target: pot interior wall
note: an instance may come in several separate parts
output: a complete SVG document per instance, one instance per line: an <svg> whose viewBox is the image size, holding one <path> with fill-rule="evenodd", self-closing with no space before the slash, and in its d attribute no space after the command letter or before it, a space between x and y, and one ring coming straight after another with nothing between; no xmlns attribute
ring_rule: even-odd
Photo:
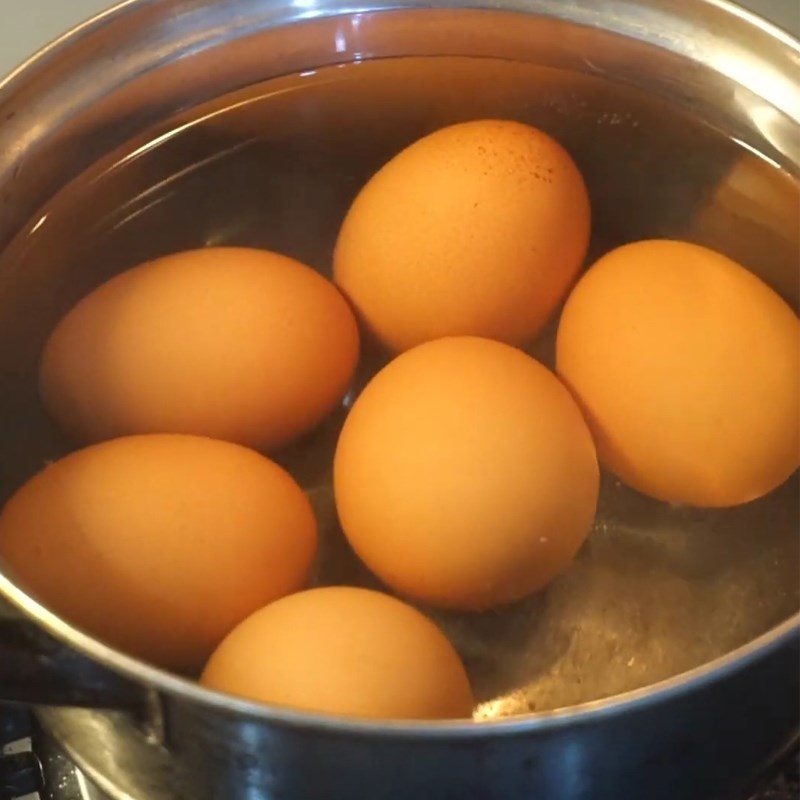
<svg viewBox="0 0 800 800"><path fill-rule="evenodd" d="M347 15L274 30L242 30L244 36L136 74L124 86L62 116L49 112L59 129L30 143L30 155L14 182L5 181L20 202L0 206L0 237L10 240L0 259L0 412L0 491L3 499L43 464L70 449L44 415L36 394L36 366L42 343L58 317L92 286L141 260L178 249L213 244L250 245L280 250L327 272L338 225L356 190L377 167L408 142L444 124L477 117L511 117L542 127L564 143L579 163L591 191L594 213L593 256L627 240L655 237L685 238L715 247L747 265L797 307L797 218L800 202L788 117L764 98L718 72L649 43L563 21L492 12L413 11ZM645 686L721 656L790 617L800 605L796 527L798 476L765 499L724 512L675 508L643 498L605 475L598 521L575 564L545 592L510 608L481 615L434 614L466 660L478 696L477 720L568 706ZM320 519L323 539L317 582L377 585L348 550L337 524L330 489L330 459L344 408L320 432L279 457L309 491ZM530 351L551 364L552 329ZM361 383L382 363L377 355L362 369ZM38 100L19 115L30 123L43 101ZM86 734L78 758L93 762ZM60 712L47 712L54 728Z"/></svg>
<svg viewBox="0 0 800 800"><path fill-rule="evenodd" d="M69 448L45 418L37 398L36 371L41 344L60 315L90 288L116 272L159 254L211 244L254 245L288 253L328 272L338 226L355 192L377 167L408 142L446 123L477 117L514 117L549 130L572 151L588 181L594 208L593 256L625 241L655 237L687 238L713 245L748 264L790 298L795 292L795 230L789 210L799 197L793 178L718 130L662 100L604 78L514 61L479 58L434 57L374 60L294 74L254 86L167 121L110 156L65 188L6 250L0 267L0 331L17 345L3 354L3 418L14 422L1 430L0 465L4 493ZM720 512L677 508L643 498L606 475L596 527L574 565L546 591L510 608L475 616L431 612L455 640L470 669L482 718L566 706L611 695L661 680L720 656L781 622L798 608L797 543L793 514L797 501L797 480L756 503ZM344 408L320 432L279 456L312 495L324 534L318 581L377 585L347 548L338 526L331 491L330 464ZM534 354L552 365L552 329L531 348ZM361 385L381 364L381 355L367 359L359 379ZM781 213L765 214L763 198ZM764 197L755 199L747 190L752 184Z"/></svg>

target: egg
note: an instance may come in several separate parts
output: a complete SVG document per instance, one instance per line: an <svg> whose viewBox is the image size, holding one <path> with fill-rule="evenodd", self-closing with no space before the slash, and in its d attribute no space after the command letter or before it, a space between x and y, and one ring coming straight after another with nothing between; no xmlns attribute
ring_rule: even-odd
<svg viewBox="0 0 800 800"><path fill-rule="evenodd" d="M117 275L79 302L56 327L44 349L40 374L41 395L48 410L76 440L87 443L129 434L166 432L204 435L267 450L275 449L311 430L337 405L349 385L358 359L359 343L357 323L345 299L331 283L305 265L276 253L243 248L210 248L169 255Z"/></svg>
<svg viewBox="0 0 800 800"><path fill-rule="evenodd" d="M569 564L590 530L597 502L599 477L594 445L582 415L568 391L548 369L518 349L502 343L474 337L449 337L421 345L397 357L368 384L347 417L336 449L334 467L335 500L343 529L356 554L387 584L401 594L441 607L475 610L511 603L544 586Z"/></svg>
<svg viewBox="0 0 800 800"><path fill-rule="evenodd" d="M744 503L766 494L788 478L800 461L800 328L796 314L773 290L736 262L712 250L686 242L659 240L628 244L603 256L580 281L565 306L557 337L557 370L581 403L595 436L601 462L625 483L647 495L672 503L706 507L723 507Z"/></svg>
<svg viewBox="0 0 800 800"><path fill-rule="evenodd" d="M68 621L124 651L161 666L181 671L198 671L218 643L236 624L266 603L304 587L316 551L316 523L308 500L293 479L274 462L246 447L195 436L154 434L120 438L75 452L50 465L16 492L0 514L0 559L20 585Z"/></svg>
<svg viewBox="0 0 800 800"><path fill-rule="evenodd" d="M586 253L590 229L590 207L586 188L578 168L564 148L542 131L516 121L480 120L445 127L410 145L378 171L357 196L345 218L335 249L334 266L335 280L348 296L369 330L391 350L401 351L429 340L452 335L477 335L518 345L532 338L549 319L575 279Z"/></svg>
<svg viewBox="0 0 800 800"><path fill-rule="evenodd" d="M284 598L256 612L232 631L217 649L202 674L202 683L210 688L262 702L322 713L379 719L445 719L471 716L473 701L467 676L457 653L439 628L419 611L392 597L370 590L346 587L327 587L306 591Z"/></svg>

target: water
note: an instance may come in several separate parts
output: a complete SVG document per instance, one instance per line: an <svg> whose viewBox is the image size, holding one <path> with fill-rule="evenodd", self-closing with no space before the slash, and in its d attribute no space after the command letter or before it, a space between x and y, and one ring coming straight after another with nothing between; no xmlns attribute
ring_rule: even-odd
<svg viewBox="0 0 800 800"><path fill-rule="evenodd" d="M507 61L459 58L422 58L365 62L289 76L247 89L174 119L111 156L67 187L33 218L0 259L0 340L9 343L0 355L0 500L37 470L69 449L42 411L36 393L36 365L42 343L57 320L78 298L113 274L154 256L191 247L230 244L269 248L291 255L328 274L337 229L352 198L371 173L407 143L447 123L483 117L513 118L539 126L559 139L573 154L587 180L593 203L592 257L621 242L650 237L680 237L719 248L760 275L796 306L799 194L797 182L765 158L662 101L597 78ZM797 529L798 476L767 498L734 510L704 511L673 508L639 496L605 476L596 528L573 566L544 592L510 608L479 615L430 612L446 629L467 662L478 700L477 719L559 707L612 695L674 675L730 651L788 617L800 606ZM279 455L311 495L321 522L322 543L317 582L378 585L349 551L336 522L330 486L330 464L343 409L311 437ZM552 360L552 329L530 351L547 362ZM373 353L360 370L358 386L381 364Z"/></svg>

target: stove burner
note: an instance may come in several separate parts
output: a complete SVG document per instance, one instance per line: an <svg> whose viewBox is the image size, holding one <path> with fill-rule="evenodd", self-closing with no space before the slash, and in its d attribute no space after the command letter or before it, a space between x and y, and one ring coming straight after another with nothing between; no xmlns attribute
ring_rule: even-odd
<svg viewBox="0 0 800 800"><path fill-rule="evenodd" d="M38 797L37 793L42 784L41 765L33 752L30 720L27 714L20 710L3 708L0 714L0 798L31 798Z"/></svg>
<svg viewBox="0 0 800 800"><path fill-rule="evenodd" d="M54 745L38 732L30 714L19 707L0 704L0 800L112 800L91 783L87 777ZM754 793L748 792L731 800L797 800L800 795L800 755L796 749L765 777L763 786Z"/></svg>
<svg viewBox="0 0 800 800"><path fill-rule="evenodd" d="M13 798L35 796L41 784L41 767L34 753L26 749L19 752L4 752L0 766L0 788L5 796ZM28 748L30 740L24 740L22 746Z"/></svg>
<svg viewBox="0 0 800 800"><path fill-rule="evenodd" d="M111 800L101 792L61 753L38 734L30 714L21 708L0 704L0 800Z"/></svg>

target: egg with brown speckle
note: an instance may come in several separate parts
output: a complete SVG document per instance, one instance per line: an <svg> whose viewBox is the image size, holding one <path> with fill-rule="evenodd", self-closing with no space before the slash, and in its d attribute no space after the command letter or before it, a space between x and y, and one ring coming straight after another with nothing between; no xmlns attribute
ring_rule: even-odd
<svg viewBox="0 0 800 800"><path fill-rule="evenodd" d="M367 328L392 350L399 351L442 336L475 335L517 344L532 338L549 319L575 279L587 251L590 228L590 206L586 188L578 168L564 148L544 132L516 121L480 120L445 127L410 145L378 171L356 197L345 219L336 246L334 262L335 280L353 303Z"/></svg>

